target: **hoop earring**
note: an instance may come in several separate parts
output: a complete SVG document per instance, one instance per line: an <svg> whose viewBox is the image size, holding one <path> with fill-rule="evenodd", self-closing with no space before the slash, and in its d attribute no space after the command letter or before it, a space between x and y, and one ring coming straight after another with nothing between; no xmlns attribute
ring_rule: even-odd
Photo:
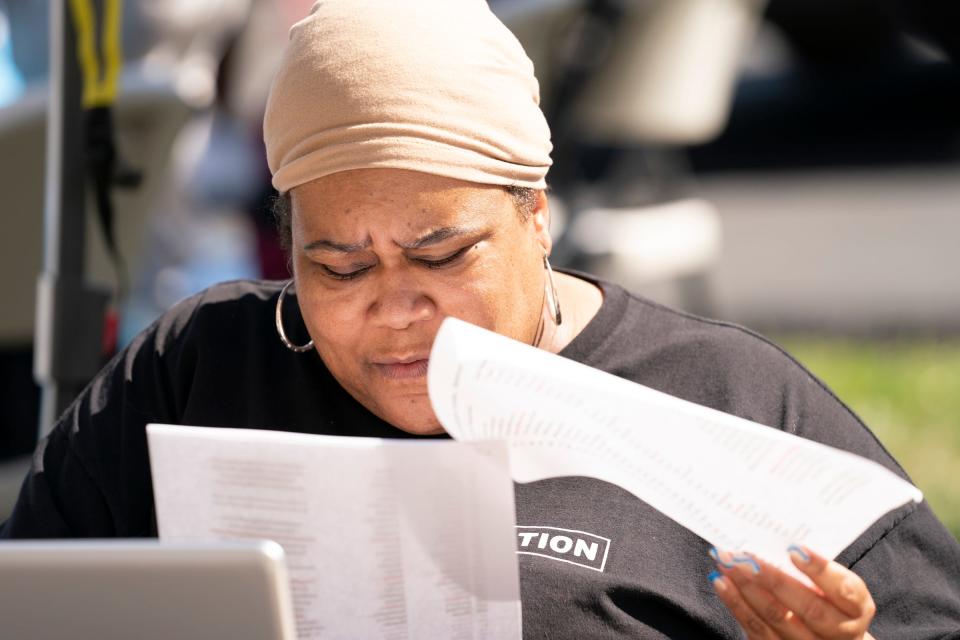
<svg viewBox="0 0 960 640"><path fill-rule="evenodd" d="M559 326L562 322L562 317L558 295L553 276L553 271L550 265L546 252L543 257L544 267L547 275L548 285L546 290L547 294L547 301L550 307L551 314L556 325Z"/></svg>
<svg viewBox="0 0 960 640"><path fill-rule="evenodd" d="M299 346L292 343L287 336L284 329L282 319L282 311L283 301L287 291L294 281L290 280L283 286L278 297L275 310L275 322L276 330L283 344L290 350L297 353L302 353L310 350L315 346L312 340L305 344Z"/></svg>

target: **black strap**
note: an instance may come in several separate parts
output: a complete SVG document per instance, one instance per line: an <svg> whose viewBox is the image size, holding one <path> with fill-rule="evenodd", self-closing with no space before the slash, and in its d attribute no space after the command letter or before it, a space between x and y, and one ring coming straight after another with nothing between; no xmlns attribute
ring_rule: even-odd
<svg viewBox="0 0 960 640"><path fill-rule="evenodd" d="M117 299L124 298L128 289L128 277L124 261L117 242L115 230L115 213L112 197L113 187L132 188L139 186L142 180L142 174L124 164L117 151L114 139L114 127L111 106L99 106L85 110L85 153L88 176L94 191L94 196L99 224L107 249L117 275Z"/></svg>

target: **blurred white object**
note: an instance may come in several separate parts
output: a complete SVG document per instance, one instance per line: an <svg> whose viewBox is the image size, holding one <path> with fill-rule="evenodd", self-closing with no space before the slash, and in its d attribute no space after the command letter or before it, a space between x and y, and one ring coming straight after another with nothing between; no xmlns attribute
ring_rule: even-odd
<svg viewBox="0 0 960 640"><path fill-rule="evenodd" d="M141 7L144 15L151 23L158 36L158 44L144 57L144 65L148 72L160 68L166 73L170 68L174 69L175 87L182 100L194 108L202 108L211 105L216 95L216 82L217 70L228 43L242 28L249 15L251 0L143 0Z"/></svg>
<svg viewBox="0 0 960 640"><path fill-rule="evenodd" d="M939 167L926 165L765 172L760 180L755 173L718 174L699 178L699 191L722 211L724 250L711 273L712 292L718 315L738 323L792 330L901 335L912 331L930 335L956 333L960 328L960 255L957 249L960 232L960 162Z"/></svg>
<svg viewBox="0 0 960 640"><path fill-rule="evenodd" d="M584 210L573 223L573 233L579 247L587 254L612 256L614 270L628 277L630 283L646 283L703 274L719 258L721 243L721 226L716 208L709 202L699 199L685 199L660 205L625 209L596 208Z"/></svg>
<svg viewBox="0 0 960 640"><path fill-rule="evenodd" d="M733 92L743 56L757 30L767 0L633 0L625 3L625 14L615 33L605 60L581 94L574 112L578 137L594 143L690 145L705 142L719 134L728 118ZM582 7L572 0L527 0L493 5L496 12L519 39L534 62L544 98L548 100L558 71L551 68L556 36Z"/></svg>
<svg viewBox="0 0 960 640"><path fill-rule="evenodd" d="M297 14L297 19L304 17L309 12L309 5L302 10L289 8L288 4L265 0L254 0L250 10L249 17L238 36L231 53L230 76L226 86L225 100L231 112L242 120L260 129L269 88L282 59L287 39L287 33L292 23L292 16Z"/></svg>
<svg viewBox="0 0 960 640"><path fill-rule="evenodd" d="M645 143L687 145L709 141L721 132L727 121L741 58L756 30L764 4L764 0L661 0L633 3L616 37L608 60L587 87L577 106L578 121L583 128L582 135L594 142L621 143L625 140Z"/></svg>

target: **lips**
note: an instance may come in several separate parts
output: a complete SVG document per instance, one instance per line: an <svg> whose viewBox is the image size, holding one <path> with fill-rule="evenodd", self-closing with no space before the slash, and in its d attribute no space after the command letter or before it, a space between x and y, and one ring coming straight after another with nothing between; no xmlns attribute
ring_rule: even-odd
<svg viewBox="0 0 960 640"><path fill-rule="evenodd" d="M412 379L424 377L427 373L429 356L426 354L417 354L417 355L401 357L387 357L379 358L372 363L375 369L384 377L390 379Z"/></svg>

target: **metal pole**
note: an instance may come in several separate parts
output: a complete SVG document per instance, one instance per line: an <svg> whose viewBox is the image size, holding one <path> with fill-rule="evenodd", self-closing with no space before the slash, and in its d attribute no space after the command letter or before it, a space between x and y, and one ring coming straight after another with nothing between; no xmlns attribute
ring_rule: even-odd
<svg viewBox="0 0 960 640"><path fill-rule="evenodd" d="M103 310L108 299L106 293L88 287L84 282L85 244L85 204L84 115L81 106L82 81L76 55L76 34L69 19L67 0L52 0L50 4L49 60L50 66L45 170L43 271L38 278L35 327L34 376L42 389L39 431L41 438L49 432L58 416L69 404L99 366Z"/></svg>

